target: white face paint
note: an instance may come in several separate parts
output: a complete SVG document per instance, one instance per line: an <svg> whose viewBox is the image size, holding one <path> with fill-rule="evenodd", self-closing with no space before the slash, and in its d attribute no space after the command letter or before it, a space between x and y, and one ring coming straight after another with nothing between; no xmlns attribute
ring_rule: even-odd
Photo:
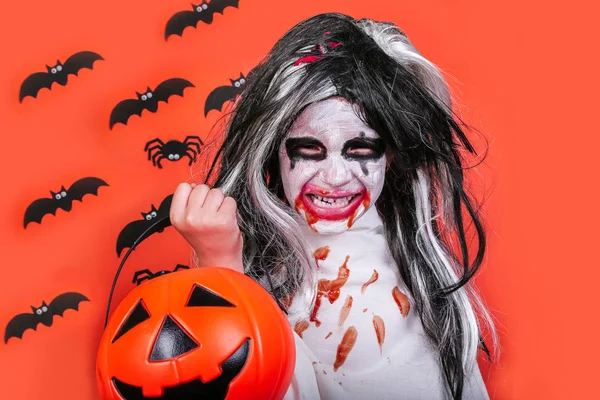
<svg viewBox="0 0 600 400"><path fill-rule="evenodd" d="M343 98L335 97L309 105L295 122L280 146L279 153L280 170L285 193L290 204L299 214L304 216L313 230L320 233L339 233L349 229L356 220L370 207L374 205L383 188L386 164L383 142L375 131L364 124L356 114L356 107Z"/></svg>

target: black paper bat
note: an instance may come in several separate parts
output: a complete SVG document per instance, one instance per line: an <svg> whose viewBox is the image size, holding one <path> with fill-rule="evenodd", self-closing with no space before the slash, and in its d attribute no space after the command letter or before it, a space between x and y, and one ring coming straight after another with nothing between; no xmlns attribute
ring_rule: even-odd
<svg viewBox="0 0 600 400"><path fill-rule="evenodd" d="M40 323L48 327L52 326L54 316L58 315L62 317L65 311L71 309L78 311L79 303L85 301L91 301L85 296L76 292L67 292L56 296L48 305L44 300L39 308L31 306L33 312L19 314L12 318L6 326L5 337L5 344L12 336L21 339L25 331L29 329L35 330Z"/></svg>
<svg viewBox="0 0 600 400"><path fill-rule="evenodd" d="M56 215L58 208L68 212L72 209L73 200L81 201L86 194L98 195L98 191L101 186L109 186L104 180L94 177L88 177L76 180L67 190L63 185L59 192L50 191L51 197L38 199L32 202L25 211L24 222L25 229L29 223L34 222L41 223L42 218L48 214Z"/></svg>
<svg viewBox="0 0 600 400"><path fill-rule="evenodd" d="M77 76L79 71L84 68L93 69L94 62L100 60L104 60L102 56L94 52L88 51L82 51L72 55L62 64L58 59L56 65L52 66L46 65L47 71L33 73L24 80L20 88L19 101L22 102L25 97L29 96L36 98L39 91L43 88L51 89L52 84L56 83L62 86L66 86L68 79L68 75L72 74Z"/></svg>
<svg viewBox="0 0 600 400"><path fill-rule="evenodd" d="M221 111L224 104L229 101L234 101L236 97L242 90L246 82L246 77L241 73L240 76L237 80L230 79L231 85L217 87L209 94L205 102L205 107L204 112L206 117L210 110L217 110Z"/></svg>
<svg viewBox="0 0 600 400"><path fill-rule="evenodd" d="M167 103L169 98L174 95L183 96L184 89L190 87L195 87L192 83L184 79L178 78L166 79L161 83L152 91L149 86L144 93L137 93L137 99L127 99L120 102L114 107L111 113L109 126L111 130L116 123L121 123L126 125L129 118L133 115L141 116L144 109L155 114L158 108L158 102L163 101Z"/></svg>
<svg viewBox="0 0 600 400"><path fill-rule="evenodd" d="M162 232L164 228L170 225L170 220L167 219L164 224L160 224L144 234L144 232L148 229L160 218L169 216L173 194L166 197L161 203L158 209L153 205L151 205L151 210L147 213L142 212L142 219L133 221L126 225L121 231L117 239L116 248L117 254L119 257L123 249L132 247L135 242L139 240L141 242L153 234Z"/></svg>
<svg viewBox="0 0 600 400"><path fill-rule="evenodd" d="M188 27L196 27L199 21L201 21L207 24L211 24L215 13L223 14L224 9L229 6L236 8L238 8L239 0L212 0L209 4L204 0L201 4L198 5L192 4L192 11L180 11L173 15L167 22L165 30L165 40L167 40L169 36L174 35L182 36L183 31Z"/></svg>

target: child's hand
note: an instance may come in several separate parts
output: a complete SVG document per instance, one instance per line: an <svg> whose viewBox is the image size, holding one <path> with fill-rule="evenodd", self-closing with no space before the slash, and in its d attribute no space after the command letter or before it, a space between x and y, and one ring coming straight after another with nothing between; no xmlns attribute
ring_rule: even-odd
<svg viewBox="0 0 600 400"><path fill-rule="evenodd" d="M181 183L174 192L170 213L171 224L186 240L196 252L199 262L199 266L216 266L227 267L243 273L242 254L243 239L237 221L237 206L235 200L230 197L225 197L221 190L217 188L212 189L204 183L200 185Z"/></svg>

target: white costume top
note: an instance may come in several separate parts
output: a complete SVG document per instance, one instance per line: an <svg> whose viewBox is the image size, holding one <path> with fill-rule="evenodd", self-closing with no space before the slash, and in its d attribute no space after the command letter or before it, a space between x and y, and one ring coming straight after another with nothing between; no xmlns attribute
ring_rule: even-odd
<svg viewBox="0 0 600 400"><path fill-rule="evenodd" d="M371 207L348 231L333 235L322 235L315 232L307 225L303 227L303 233L317 260L320 285L320 305L316 313L292 322L295 332L297 358L294 379L284 399L289 400L408 399L444 400L449 398L435 352L427 339L417 314L409 308L412 303L391 257L383 233L383 225L375 207ZM465 388L464 399L474 400L489 399L479 368L475 369ZM291 308L298 307L301 300L293 299Z"/></svg>

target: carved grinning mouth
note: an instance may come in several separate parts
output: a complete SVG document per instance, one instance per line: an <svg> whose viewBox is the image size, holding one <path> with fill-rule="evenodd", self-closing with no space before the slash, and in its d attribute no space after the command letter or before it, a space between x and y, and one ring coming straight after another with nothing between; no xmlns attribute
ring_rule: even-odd
<svg viewBox="0 0 600 400"><path fill-rule="evenodd" d="M226 397L231 381L237 376L244 366L248 357L250 339L246 339L234 353L226 360L221 364L222 374L217 378L211 381L205 383L199 378L176 386L166 387L163 392L163 395L158 397L147 397L143 395L142 387L131 385L123 382L114 377L112 379L115 388L124 400L178 400L193 399L222 400Z"/></svg>

